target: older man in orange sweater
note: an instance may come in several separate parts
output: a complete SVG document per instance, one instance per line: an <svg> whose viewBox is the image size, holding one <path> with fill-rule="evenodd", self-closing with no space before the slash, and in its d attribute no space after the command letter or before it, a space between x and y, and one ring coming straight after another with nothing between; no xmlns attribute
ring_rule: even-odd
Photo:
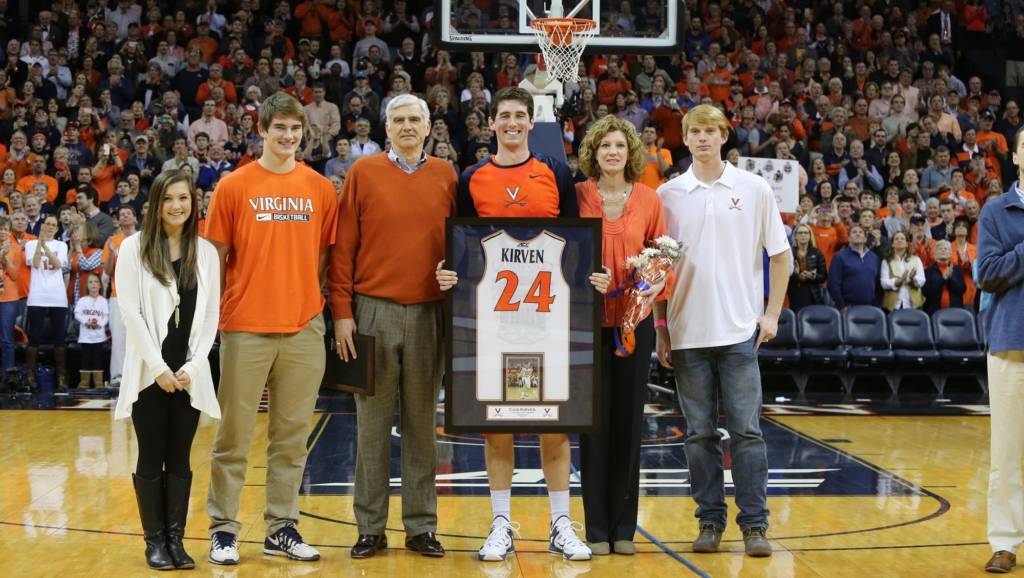
<svg viewBox="0 0 1024 578"><path fill-rule="evenodd" d="M407 549L432 557L444 556L444 549L435 536L437 523L435 477L437 458L435 438L435 411L442 373L441 312L442 295L434 278L434 265L443 259L445 219L454 212L457 177L450 163L424 154L423 144L430 127L430 115L426 103L414 95L400 95L389 102L386 112L387 132L393 147L388 151L362 157L348 170L329 276L330 304L335 324L336 350L345 361L356 355L352 337L357 332L375 337L375 396L356 395L358 447L354 493L354 510L360 536L351 551L352 558L367 558L388 547L385 532L389 515L391 432L396 404L401 407L401 458L403 514Z"/></svg>

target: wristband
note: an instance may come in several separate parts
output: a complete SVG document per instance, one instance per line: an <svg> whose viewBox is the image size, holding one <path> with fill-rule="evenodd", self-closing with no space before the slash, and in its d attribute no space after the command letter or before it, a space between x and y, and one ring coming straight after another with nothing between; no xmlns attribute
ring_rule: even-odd
<svg viewBox="0 0 1024 578"><path fill-rule="evenodd" d="M654 321L654 327L657 328L667 328L667 321L663 319L659 319Z"/></svg>

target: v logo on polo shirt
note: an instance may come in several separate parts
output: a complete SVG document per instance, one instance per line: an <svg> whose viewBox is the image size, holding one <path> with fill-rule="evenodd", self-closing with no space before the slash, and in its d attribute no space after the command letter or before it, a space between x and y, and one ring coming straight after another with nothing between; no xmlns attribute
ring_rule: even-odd
<svg viewBox="0 0 1024 578"><path fill-rule="evenodd" d="M731 197L729 201L730 203L729 210L742 210L741 201L740 197Z"/></svg>

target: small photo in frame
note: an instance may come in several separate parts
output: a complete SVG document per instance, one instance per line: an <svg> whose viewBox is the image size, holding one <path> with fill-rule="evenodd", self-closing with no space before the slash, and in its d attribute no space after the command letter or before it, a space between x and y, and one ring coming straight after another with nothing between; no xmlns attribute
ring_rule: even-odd
<svg viewBox="0 0 1024 578"><path fill-rule="evenodd" d="M543 385L544 353L504 353L503 358L503 374L502 379L505 402L539 402L543 400Z"/></svg>

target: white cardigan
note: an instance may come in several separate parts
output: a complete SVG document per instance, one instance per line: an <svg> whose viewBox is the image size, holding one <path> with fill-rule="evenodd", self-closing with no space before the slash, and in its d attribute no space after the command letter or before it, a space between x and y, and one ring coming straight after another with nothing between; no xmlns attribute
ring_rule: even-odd
<svg viewBox="0 0 1024 578"><path fill-rule="evenodd" d="M119 395L114 419L128 418L141 390L155 385L156 377L170 369L162 358L161 347L167 332L167 324L179 302L176 282L166 287L143 266L140 253L141 235L137 233L122 241L116 271L117 299L126 331L126 350ZM191 384L188 388L192 406L213 418L220 419L221 415L207 358L218 332L220 299L220 262L218 253L211 243L200 238L197 245L198 277L196 307L188 344L189 358L181 368L190 376Z"/></svg>

